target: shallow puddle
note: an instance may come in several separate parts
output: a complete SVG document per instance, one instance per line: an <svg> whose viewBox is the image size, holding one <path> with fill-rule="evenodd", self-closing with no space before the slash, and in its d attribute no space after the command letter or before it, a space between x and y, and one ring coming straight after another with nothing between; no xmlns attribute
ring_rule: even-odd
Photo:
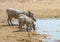
<svg viewBox="0 0 60 42"><path fill-rule="evenodd" d="M36 32L40 34L44 34L51 35L50 39L44 39L43 42L56 42L60 42L60 23L60 19L37 19L36 23L35 21L36 27ZM16 22L11 22L15 25L19 25L18 22L14 21ZM58 41L58 40L59 40L59 41Z"/></svg>
<svg viewBox="0 0 60 42"><path fill-rule="evenodd" d="M55 42L59 40L60 40L60 20L58 19L37 19L37 21L35 22L37 29L36 27L36 32L40 34L46 34L51 35L50 39L44 39L43 42Z"/></svg>

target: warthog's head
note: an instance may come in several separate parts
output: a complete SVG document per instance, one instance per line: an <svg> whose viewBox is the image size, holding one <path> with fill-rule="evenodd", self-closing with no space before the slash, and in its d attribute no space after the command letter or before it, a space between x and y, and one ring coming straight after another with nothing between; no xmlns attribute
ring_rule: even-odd
<svg viewBox="0 0 60 42"><path fill-rule="evenodd" d="M36 20L33 15L33 13L32 13L29 11L28 10L29 16L30 17L35 21L36 21Z"/></svg>

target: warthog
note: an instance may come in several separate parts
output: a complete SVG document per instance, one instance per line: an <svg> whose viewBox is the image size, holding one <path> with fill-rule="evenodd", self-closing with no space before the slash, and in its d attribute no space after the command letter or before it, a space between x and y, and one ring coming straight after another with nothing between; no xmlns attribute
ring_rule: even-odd
<svg viewBox="0 0 60 42"><path fill-rule="evenodd" d="M36 20L33 15L34 14L29 11L26 11L16 10L12 8L8 8L6 12L7 12L8 16L8 20L7 18L8 22L8 24L11 25L13 25L11 19L12 21L12 18L20 19L18 18L20 17L19 14L23 14L30 17L35 21L36 21Z"/></svg>
<svg viewBox="0 0 60 42"><path fill-rule="evenodd" d="M20 17L19 18L20 26L19 31L21 27L22 29L22 27L25 23L27 27L27 32L29 28L31 31L33 27L33 30L35 30L35 26L34 21L33 19L23 14L19 14Z"/></svg>

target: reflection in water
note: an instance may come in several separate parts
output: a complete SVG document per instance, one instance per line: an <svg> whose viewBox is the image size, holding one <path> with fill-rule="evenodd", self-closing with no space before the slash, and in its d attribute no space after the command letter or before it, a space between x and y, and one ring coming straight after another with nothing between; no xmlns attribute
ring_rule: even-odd
<svg viewBox="0 0 60 42"><path fill-rule="evenodd" d="M35 22L37 29L36 27L36 32L40 34L46 34L51 35L51 39L47 39L49 40L45 39L44 42L55 42L55 40L60 40L60 20L58 19L45 19L47 20L41 19L37 19L37 21Z"/></svg>
<svg viewBox="0 0 60 42"><path fill-rule="evenodd" d="M46 20L42 19L37 19L37 21L35 22L37 29L36 27L36 32L40 34L46 34L51 35L50 39L44 39L43 42L60 42L57 40L60 40L60 20L58 19L44 19ZM12 23L18 25L18 23L16 22L14 22Z"/></svg>

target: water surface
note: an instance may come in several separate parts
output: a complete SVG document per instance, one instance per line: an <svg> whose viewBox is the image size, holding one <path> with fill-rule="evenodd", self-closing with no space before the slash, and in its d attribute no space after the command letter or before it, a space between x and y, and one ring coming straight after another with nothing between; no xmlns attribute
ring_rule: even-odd
<svg viewBox="0 0 60 42"><path fill-rule="evenodd" d="M55 40L60 40L60 19L37 19L37 21L35 22L37 29L36 27L36 32L40 34L46 34L51 35L50 39L46 40L48 39L45 39L45 42L55 42Z"/></svg>

